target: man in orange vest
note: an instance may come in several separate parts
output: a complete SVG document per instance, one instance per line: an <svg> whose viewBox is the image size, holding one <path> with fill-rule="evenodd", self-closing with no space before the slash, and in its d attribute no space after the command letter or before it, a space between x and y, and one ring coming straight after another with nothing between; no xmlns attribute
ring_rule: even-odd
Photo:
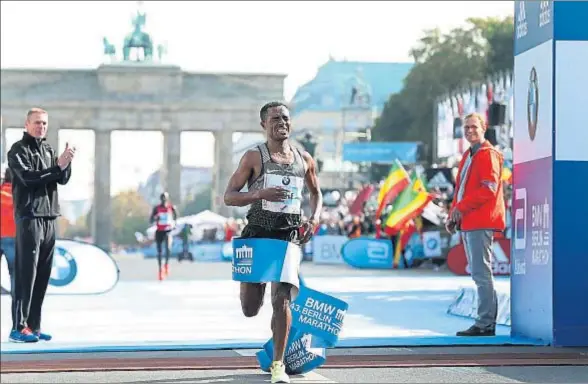
<svg viewBox="0 0 588 384"><path fill-rule="evenodd" d="M485 137L486 125L485 118L479 114L475 113L466 116L464 130L466 138L470 144L470 148L465 152L459 166L454 197L450 211L450 218L445 226L450 233L460 229L472 277L477 287L479 300L478 317L475 324L466 330L458 332L456 336L494 336L497 314L497 297L494 287L492 267L492 245L495 232L505 231L505 205L502 180L503 156Z"/></svg>
<svg viewBox="0 0 588 384"><path fill-rule="evenodd" d="M155 223L156 225L155 240L157 248L157 256L159 269L158 278L160 281L169 275L169 261L173 237L171 236L171 232L175 226L175 222L177 219L177 212L176 208L169 200L169 194L165 192L160 195L160 204L153 208L150 219L150 223ZM162 246L165 246L165 263L162 269Z"/></svg>
<svg viewBox="0 0 588 384"><path fill-rule="evenodd" d="M14 291L14 273L15 251L15 245L16 227L14 218L14 214L11 177L10 171L7 167L0 188L0 219L1 223L0 228L0 254L4 254L6 258L11 282L11 291Z"/></svg>

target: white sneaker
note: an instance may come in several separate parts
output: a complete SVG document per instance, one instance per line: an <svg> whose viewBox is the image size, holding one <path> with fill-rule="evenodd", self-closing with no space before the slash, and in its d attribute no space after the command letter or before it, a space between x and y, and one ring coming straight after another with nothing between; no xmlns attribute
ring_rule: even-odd
<svg viewBox="0 0 588 384"><path fill-rule="evenodd" d="M274 361L272 364L270 369L271 373L271 383L290 383L290 379L285 370L285 365L280 361Z"/></svg>

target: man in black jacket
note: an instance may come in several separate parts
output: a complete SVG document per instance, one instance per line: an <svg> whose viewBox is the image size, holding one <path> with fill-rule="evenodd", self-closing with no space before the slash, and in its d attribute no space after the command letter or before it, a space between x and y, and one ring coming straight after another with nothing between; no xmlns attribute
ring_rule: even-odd
<svg viewBox="0 0 588 384"><path fill-rule="evenodd" d="M44 298L49 282L52 268L55 245L55 219L60 215L57 184L66 185L71 175L71 162L75 154L75 149L66 144L65 150L58 158L54 149L45 140L48 124L48 113L40 108L33 108L27 114L24 137L12 146L8 153L8 165L13 177L12 187L16 228L15 284L13 290L12 310L13 326L9 339L15 342L35 342L41 340L50 340L52 336L41 332L41 311Z"/></svg>

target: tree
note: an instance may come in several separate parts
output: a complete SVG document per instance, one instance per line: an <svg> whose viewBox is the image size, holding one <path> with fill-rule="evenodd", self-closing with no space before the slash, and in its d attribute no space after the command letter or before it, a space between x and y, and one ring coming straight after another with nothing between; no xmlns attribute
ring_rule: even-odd
<svg viewBox="0 0 588 384"><path fill-rule="evenodd" d="M484 81L489 75L501 70L512 69L513 59L513 37L514 26L512 17L502 19L491 18L485 19L469 19L467 27L454 29L443 35L439 29L427 30L410 53L416 63L405 79L403 89L399 93L391 95L375 125L372 135L374 141L420 141L425 144L430 160L435 116L436 99L451 92L457 92L473 82ZM373 167L373 177L379 179L383 167Z"/></svg>
<svg viewBox="0 0 588 384"><path fill-rule="evenodd" d="M89 221L88 216L91 213L87 213L87 214L80 217L73 223L69 223L64 231L63 237L71 239L78 237L87 237L91 235L90 226L88 225Z"/></svg>
<svg viewBox="0 0 588 384"><path fill-rule="evenodd" d="M136 243L135 232L144 232L149 225L149 216L151 212L151 208L149 204L137 191L129 190L120 193L113 197L111 206L112 212L112 220L113 240L116 244L125 245Z"/></svg>
<svg viewBox="0 0 588 384"><path fill-rule="evenodd" d="M504 19L492 18L480 19L482 18L471 18L467 21L472 24L478 31L483 38L487 41L488 45L485 73L487 75L505 71L512 71L514 64L514 58L513 54L514 50L514 18L510 16Z"/></svg>
<svg viewBox="0 0 588 384"><path fill-rule="evenodd" d="M205 210L210 210L212 202L212 186L208 186L198 193L191 199L187 199L182 205L179 209L182 216L194 215Z"/></svg>

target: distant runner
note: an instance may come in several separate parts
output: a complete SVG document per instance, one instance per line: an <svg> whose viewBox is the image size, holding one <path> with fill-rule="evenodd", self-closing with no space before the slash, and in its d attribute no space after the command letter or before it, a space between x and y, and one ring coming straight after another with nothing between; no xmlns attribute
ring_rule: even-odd
<svg viewBox="0 0 588 384"><path fill-rule="evenodd" d="M155 223L156 225L155 240L157 248L158 272L158 278L160 281L169 276L169 260L173 238L170 233L174 229L177 218L177 212L176 208L169 200L169 194L165 192L160 195L160 204L154 207L150 219L151 224ZM165 263L162 269L162 246L165 246Z"/></svg>

